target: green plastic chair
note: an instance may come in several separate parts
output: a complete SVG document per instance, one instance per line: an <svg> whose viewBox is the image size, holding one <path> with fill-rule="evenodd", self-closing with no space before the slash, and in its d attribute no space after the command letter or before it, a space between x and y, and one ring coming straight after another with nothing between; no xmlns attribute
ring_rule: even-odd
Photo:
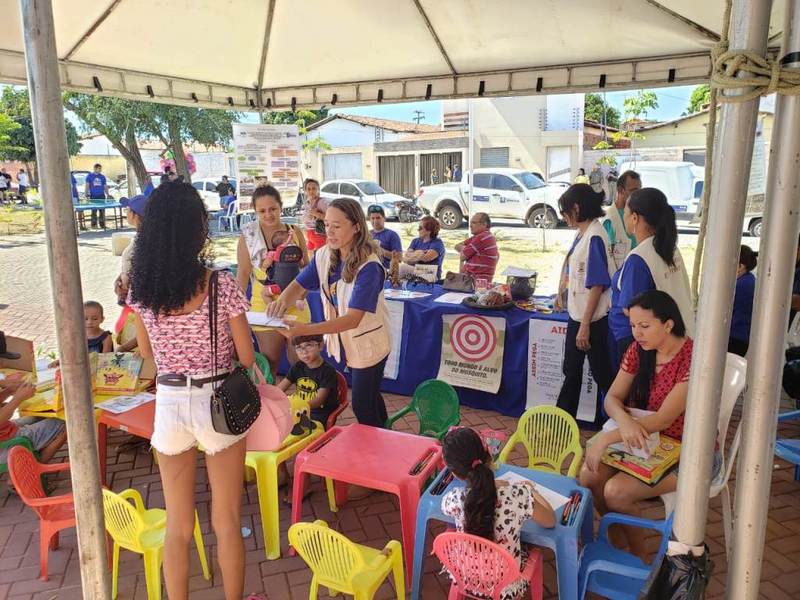
<svg viewBox="0 0 800 600"><path fill-rule="evenodd" d="M15 437L0 443L0 449L9 449L15 446L23 446L38 458L38 453L34 451L32 443L28 438L22 437ZM8 472L7 463L0 463L0 475Z"/></svg>
<svg viewBox="0 0 800 600"><path fill-rule="evenodd" d="M528 454L528 468L560 474L562 465L568 456L572 454L567 475L576 478L583 454L579 430L575 419L565 411L555 406L538 406L525 411L518 423L516 431L511 437L500 454L499 463L507 463L509 455L514 446L519 443L523 444Z"/></svg>
<svg viewBox="0 0 800 600"><path fill-rule="evenodd" d="M274 379L272 375L268 359L265 356L256 351L255 356L256 365L262 373L265 379L268 384L274 384Z"/></svg>
<svg viewBox="0 0 800 600"><path fill-rule="evenodd" d="M458 396L454 388L447 383L436 379L431 379L421 383L414 392L411 403L390 417L386 422L386 428L391 429L394 423L403 416L413 411L420 421L419 434L442 440L449 428L460 423L460 405Z"/></svg>

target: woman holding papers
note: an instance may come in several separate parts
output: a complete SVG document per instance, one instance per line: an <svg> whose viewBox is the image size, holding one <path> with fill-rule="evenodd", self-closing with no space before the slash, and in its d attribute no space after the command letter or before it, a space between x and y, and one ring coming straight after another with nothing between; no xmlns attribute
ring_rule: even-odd
<svg viewBox="0 0 800 600"><path fill-rule="evenodd" d="M664 291L650 290L634 298L628 306L634 341L625 353L620 370L605 398L605 409L618 428L605 427L588 445L584 464L580 473L580 483L592 490L595 506L601 515L610 511L638 515L637 502L674 491L677 486L677 474L674 470L652 485L620 471L602 462L610 445L622 443L626 450L647 448L649 435L658 433L680 441L682 437L693 342L687 334L681 313L676 302ZM645 553L644 536L639 528L624 528L624 535L618 531L613 542L619 547L629 546L631 552L642 558ZM633 408L649 411L637 419L628 412ZM718 471L719 460L714 461Z"/></svg>
<svg viewBox="0 0 800 600"><path fill-rule="evenodd" d="M267 309L267 315L280 317L308 290L320 290L326 320L322 323L302 324L287 320L288 329L279 331L287 337L324 334L329 355L338 361L345 360L351 370L352 403L354 412L359 423L383 427L387 418L385 403L380 393L380 387L385 365L391 346L389 317L383 293L385 271L376 253L376 245L372 240L361 206L355 200L340 198L330 203L325 216L327 243L315 253L309 264Z"/></svg>
<svg viewBox="0 0 800 600"><path fill-rule="evenodd" d="M297 227L283 224L281 220L282 201L279 191L270 185L257 187L252 196L252 203L257 219L244 225L238 242L237 253L238 263L237 280L244 291L250 284L252 291L251 300L253 312L262 312L299 273L299 269L308 263L308 253L304 235ZM260 352L267 357L272 373L276 373L284 350L287 346L285 338L274 330L255 331ZM293 306L293 315L306 322L311 319L306 306L302 312ZM298 359L290 346L290 363Z"/></svg>
<svg viewBox="0 0 800 600"><path fill-rule="evenodd" d="M626 307L635 296L647 290L657 289L668 293L677 304L688 333L692 333L694 320L688 275L680 252L676 245L678 237L674 210L668 205L666 196L656 188L643 188L632 193L624 209L624 223L628 232L636 237L636 246L627 256L621 267L612 278L612 304L609 313L609 327L616 343L616 350L613 361L617 368L623 355L633 340L632 330Z"/></svg>

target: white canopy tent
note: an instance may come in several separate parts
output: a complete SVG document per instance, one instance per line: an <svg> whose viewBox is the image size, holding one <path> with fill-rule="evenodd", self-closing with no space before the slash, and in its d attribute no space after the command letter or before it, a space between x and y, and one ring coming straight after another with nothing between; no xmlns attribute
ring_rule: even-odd
<svg viewBox="0 0 800 600"><path fill-rule="evenodd" d="M62 87L75 91L96 92L134 99L243 110L346 104L366 104L440 98L487 96L642 88L705 82L710 74L709 49L719 40L724 0L343 0L58 0L53 3L56 43ZM0 0L0 14L6 15L0 46L0 81L25 84L26 74L18 0ZM783 2L776 2L769 33L772 44L779 45Z"/></svg>
<svg viewBox="0 0 800 600"><path fill-rule="evenodd" d="M84 598L108 598L108 577L103 560L102 517L86 349L83 340L79 267L71 203L56 191L69 188L68 164L60 99L60 88L145 100L241 110L261 110L445 98L624 89L707 82L713 70L708 52L718 41L726 0L338 0L93 0L0 0L0 9L8 16L0 43L0 81L29 84L40 171L44 196L53 295L63 310L56 312L78 524ZM757 598L779 385L779 368L788 311L789 285L798 230L797 192L800 187L800 96L779 97L772 148L778 159L771 161L760 262L764 265L758 284L737 492L733 560L728 576L728 598ZM719 130L714 169L727 175L712 187L705 263L714 265L703 279L688 405L675 529L679 541L695 546L703 541L718 405L724 360L731 306L758 100L724 105ZM779 56L785 69L800 68L800 0L733 0L730 46L761 56L782 43Z"/></svg>

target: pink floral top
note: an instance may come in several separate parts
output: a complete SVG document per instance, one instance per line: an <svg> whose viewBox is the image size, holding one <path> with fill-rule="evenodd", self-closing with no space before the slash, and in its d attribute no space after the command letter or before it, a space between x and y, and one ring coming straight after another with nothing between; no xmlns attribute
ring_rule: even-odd
<svg viewBox="0 0 800 600"><path fill-rule="evenodd" d="M212 351L210 339L208 301L207 296L199 307L189 314L173 315L156 314L136 303L131 303L131 308L140 315L149 336L157 368L159 374L209 375L212 371ZM229 320L249 310L250 305L245 295L234 278L230 273L222 271L218 275L217 336L217 371L221 373L228 371L232 368L234 348L233 340L230 333Z"/></svg>

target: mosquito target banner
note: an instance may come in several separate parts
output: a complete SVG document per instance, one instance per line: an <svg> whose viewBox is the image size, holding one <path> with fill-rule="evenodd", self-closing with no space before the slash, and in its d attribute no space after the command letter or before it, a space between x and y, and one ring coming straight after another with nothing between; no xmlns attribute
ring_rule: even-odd
<svg viewBox="0 0 800 600"><path fill-rule="evenodd" d="M438 378L455 386L470 388L497 394L501 383L505 334L505 319L496 317L488 317L471 315L443 315L442 351Z"/></svg>

